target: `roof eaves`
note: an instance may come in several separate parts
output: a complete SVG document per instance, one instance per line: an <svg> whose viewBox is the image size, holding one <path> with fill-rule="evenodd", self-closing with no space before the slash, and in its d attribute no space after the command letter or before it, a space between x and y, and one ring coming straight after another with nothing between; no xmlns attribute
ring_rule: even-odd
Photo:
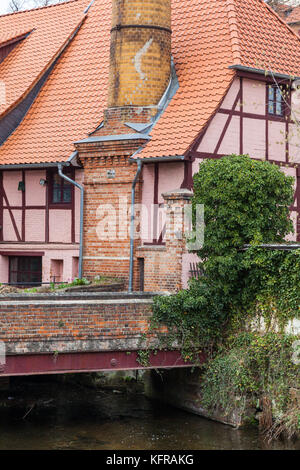
<svg viewBox="0 0 300 470"><path fill-rule="evenodd" d="M254 73L266 76L274 76L275 78L291 80L296 80L300 79L300 77L284 74L274 72L262 69L254 68L237 64L227 67L230 69L237 70L237 71Z"/></svg>
<svg viewBox="0 0 300 470"><path fill-rule="evenodd" d="M174 161L183 161L185 160L185 156L183 155L178 156L174 155L176 156L167 156L153 157L135 158L130 157L130 161L135 161L139 159L143 161L143 163L163 162Z"/></svg>
<svg viewBox="0 0 300 470"><path fill-rule="evenodd" d="M5 110L0 116L0 120L2 119L14 108L22 101L23 101L39 81L46 72L61 55L79 31L87 16L87 14L84 14L80 21L76 26L67 39L51 59L32 83L30 87L20 96L18 100L13 103L7 108Z"/></svg>
<svg viewBox="0 0 300 470"><path fill-rule="evenodd" d="M29 169L35 169L50 168L57 167L58 163L64 166L70 166L70 162L63 161L61 162L49 162L31 163L27 163L7 164L1 164L0 166L0 170L10 170Z"/></svg>
<svg viewBox="0 0 300 470"><path fill-rule="evenodd" d="M123 140L150 140L151 138L148 134L134 133L132 134L110 135L105 136L101 136L89 137L85 139L78 141L74 142L74 144L94 143L103 142L118 141Z"/></svg>

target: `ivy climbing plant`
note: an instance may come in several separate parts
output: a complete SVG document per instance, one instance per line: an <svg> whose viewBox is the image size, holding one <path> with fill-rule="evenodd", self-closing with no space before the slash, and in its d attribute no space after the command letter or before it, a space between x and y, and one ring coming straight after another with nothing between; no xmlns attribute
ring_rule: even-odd
<svg viewBox="0 0 300 470"><path fill-rule="evenodd" d="M293 381L299 380L299 368L290 365L292 352L292 336L286 336L284 331L289 321L300 316L300 251L269 250L260 248L260 244L281 243L294 231L289 209L293 201L294 179L284 174L278 166L264 161L256 161L245 155L231 155L218 160L207 160L200 164L198 173L194 177L193 212L195 216L197 204L203 204L205 209L205 239L203 248L197 252L203 276L198 280L190 280L189 288L175 295L158 297L154 302L152 330L157 332L160 325L167 325L168 333L160 336L160 344L164 347L178 346L186 360L196 360L200 351L205 350L209 360L206 366L203 380L205 384L204 401L207 406L213 408L219 406L228 412L235 400L227 400L233 394L254 399L266 394L277 401L277 405L284 413L288 406L287 391ZM264 318L265 332L260 331L252 332L254 318ZM276 360L283 368L279 371L276 367Z"/></svg>

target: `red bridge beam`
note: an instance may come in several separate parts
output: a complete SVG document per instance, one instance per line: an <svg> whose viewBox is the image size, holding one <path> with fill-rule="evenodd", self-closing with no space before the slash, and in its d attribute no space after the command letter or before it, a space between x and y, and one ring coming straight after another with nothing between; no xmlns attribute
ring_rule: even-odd
<svg viewBox="0 0 300 470"><path fill-rule="evenodd" d="M151 353L148 367L142 366L138 361L138 352L109 351L109 352L64 353L54 354L40 354L14 355L6 357L6 363L0 370L0 377L35 375L60 374L67 373L77 373L119 370L154 369L192 367L195 365L189 362L184 362L179 351L158 351L157 354ZM204 355L200 355L200 361L202 364L205 360Z"/></svg>

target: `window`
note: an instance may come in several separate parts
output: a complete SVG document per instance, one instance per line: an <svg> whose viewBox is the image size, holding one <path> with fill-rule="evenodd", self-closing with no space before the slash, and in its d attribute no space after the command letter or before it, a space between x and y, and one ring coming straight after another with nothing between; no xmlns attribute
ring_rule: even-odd
<svg viewBox="0 0 300 470"><path fill-rule="evenodd" d="M42 256L9 256L9 283L12 285L17 285L32 286L41 285L42 281Z"/></svg>
<svg viewBox="0 0 300 470"><path fill-rule="evenodd" d="M268 114L279 116L284 116L284 109L285 111L284 102L284 97L286 93L286 91L283 87L279 87L272 85L268 85Z"/></svg>
<svg viewBox="0 0 300 470"><path fill-rule="evenodd" d="M72 197L73 185L64 179L60 177L58 173L51 173L49 180L50 204L65 204L70 205L72 201ZM69 173L68 176L72 176Z"/></svg>

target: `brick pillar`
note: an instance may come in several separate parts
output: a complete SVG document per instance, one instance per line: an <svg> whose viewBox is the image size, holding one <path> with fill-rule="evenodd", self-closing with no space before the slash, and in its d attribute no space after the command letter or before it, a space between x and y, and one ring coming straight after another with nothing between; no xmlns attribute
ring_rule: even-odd
<svg viewBox="0 0 300 470"><path fill-rule="evenodd" d="M137 256L144 259L144 281L145 291L161 291L176 292L182 288L182 266L183 256L186 252L186 242L184 234L184 208L187 204L191 204L191 200L193 193L187 189L178 189L163 194L166 210L166 242L165 246L141 246L137 251Z"/></svg>

